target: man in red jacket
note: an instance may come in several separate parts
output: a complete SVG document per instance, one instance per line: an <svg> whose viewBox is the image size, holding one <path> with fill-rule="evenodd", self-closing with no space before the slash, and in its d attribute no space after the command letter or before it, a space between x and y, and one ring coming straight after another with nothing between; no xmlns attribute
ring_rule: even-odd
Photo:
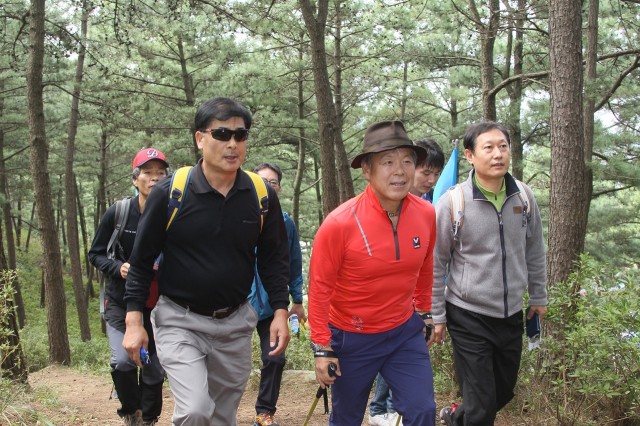
<svg viewBox="0 0 640 426"><path fill-rule="evenodd" d="M403 425L435 425L435 403L433 395L433 379L425 332L431 325L431 293L433 278L433 250L435 243L435 212L433 206L408 192L413 185L416 163L424 160L426 153L424 149L413 144L400 121L385 121L371 125L366 131L362 152L353 159L352 168L362 168L364 178L369 182L364 192L341 205L328 215L316 234L310 265L309 319L317 380L321 386L332 385L332 409L330 425L361 425L372 383L379 371L387 379L395 398L397 412L403 414ZM329 376L330 364L335 364L337 377Z"/></svg>

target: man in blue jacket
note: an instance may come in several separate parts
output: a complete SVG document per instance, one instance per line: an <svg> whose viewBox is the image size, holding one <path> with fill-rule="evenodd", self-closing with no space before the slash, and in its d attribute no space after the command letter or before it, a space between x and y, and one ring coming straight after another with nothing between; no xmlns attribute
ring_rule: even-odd
<svg viewBox="0 0 640 426"><path fill-rule="evenodd" d="M283 352L278 355L269 355L269 329L274 316L267 295L259 276L256 272L249 299L259 316L257 329L260 340L262 357L262 365L259 391L256 403L256 414L254 426L277 426L273 419L275 413L285 361L285 353ZM303 299L302 290L303 281L302 274L302 257L298 234L294 221L284 210L283 215L288 241L290 266L289 285L289 290L293 303L288 316L297 315L300 321L306 321L305 311L302 303ZM263 177L272 188L279 194L281 190L282 170L277 165L270 163L261 163L253 171Z"/></svg>

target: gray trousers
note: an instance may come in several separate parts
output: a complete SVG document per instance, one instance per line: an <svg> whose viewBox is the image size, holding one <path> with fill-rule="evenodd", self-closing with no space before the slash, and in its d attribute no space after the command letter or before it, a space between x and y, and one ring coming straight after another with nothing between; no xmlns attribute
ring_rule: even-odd
<svg viewBox="0 0 640 426"><path fill-rule="evenodd" d="M237 425L237 410L248 380L252 365L251 356L251 339L257 323L258 317L250 303L246 303L228 317L223 319L216 319L195 314L174 303L168 298L161 296L151 315L159 360L167 375L174 396L175 404L172 424L176 426L186 426Z"/></svg>

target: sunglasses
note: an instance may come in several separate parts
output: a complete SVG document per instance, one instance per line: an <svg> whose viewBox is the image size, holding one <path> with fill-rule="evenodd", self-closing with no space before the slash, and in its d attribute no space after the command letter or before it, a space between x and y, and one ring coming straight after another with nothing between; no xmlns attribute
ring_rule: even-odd
<svg viewBox="0 0 640 426"><path fill-rule="evenodd" d="M228 129L230 128L221 127L220 128L210 129L205 129L200 131L204 133L210 132L213 138L217 140L224 141L229 141L233 136L237 142L245 142L248 138L249 130L245 128L241 128L234 130Z"/></svg>

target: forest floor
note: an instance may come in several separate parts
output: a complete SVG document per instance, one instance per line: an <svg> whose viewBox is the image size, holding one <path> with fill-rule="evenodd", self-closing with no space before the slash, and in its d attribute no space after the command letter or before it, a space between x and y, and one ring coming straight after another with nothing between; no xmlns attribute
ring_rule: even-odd
<svg viewBox="0 0 640 426"><path fill-rule="evenodd" d="M116 414L116 410L119 406L118 400L110 399L112 388L110 377L81 372L67 367L51 366L42 370L30 374L29 380L32 390L37 397L32 399L31 408L42 418L46 418L50 423L41 422L36 424L48 424L66 426L92 425L97 426L118 426L122 424ZM281 426L302 426L314 400L318 388L313 372L286 370L283 378L276 419ZM257 377L252 375L240 405L237 418L239 426L251 426L255 415L254 406L257 394ZM169 387L165 383L164 406L159 425L170 425L173 408L173 400ZM328 415L323 414L324 410L321 398L308 424L312 426L328 425ZM522 424L531 424L521 419L506 418L501 416L495 426L502 426ZM367 415L362 425L368 425Z"/></svg>

